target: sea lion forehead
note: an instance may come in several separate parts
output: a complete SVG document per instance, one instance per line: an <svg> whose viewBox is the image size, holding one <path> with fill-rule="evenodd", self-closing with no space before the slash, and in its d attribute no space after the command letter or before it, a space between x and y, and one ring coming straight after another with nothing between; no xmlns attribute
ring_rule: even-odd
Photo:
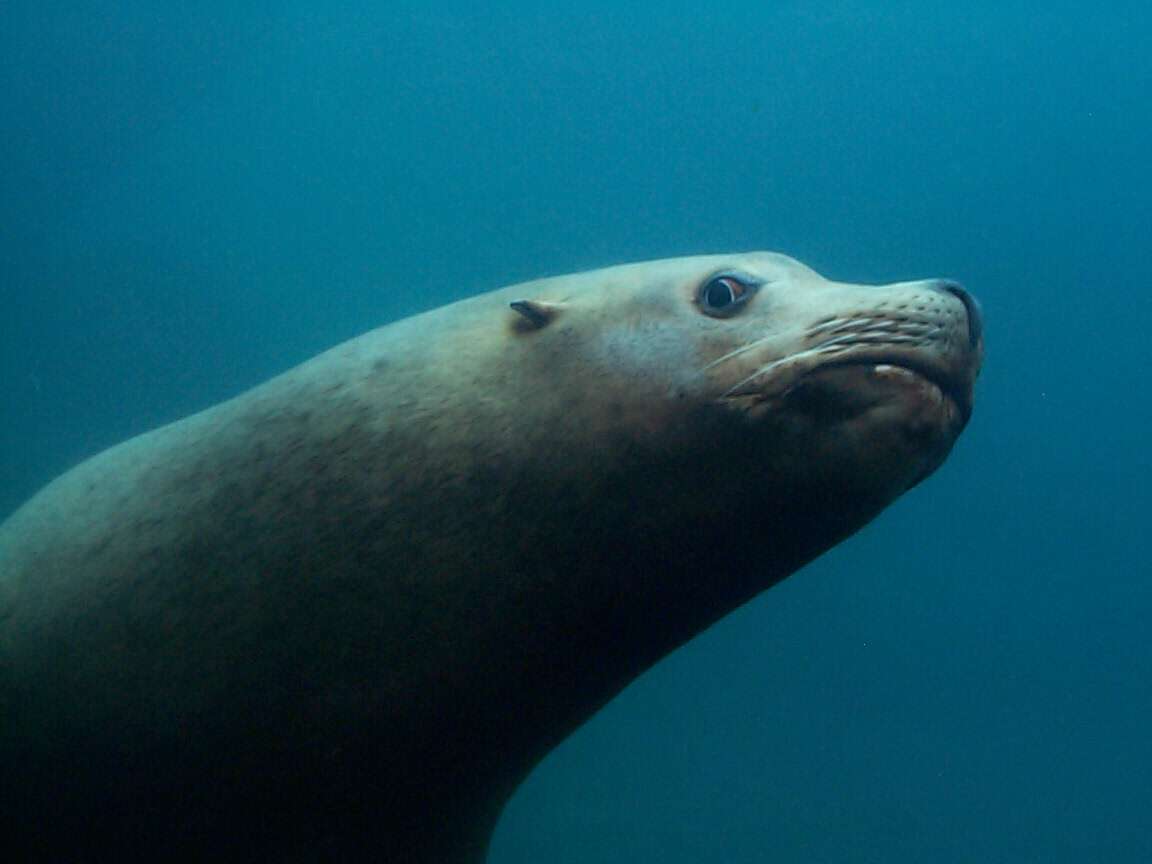
<svg viewBox="0 0 1152 864"><path fill-rule="evenodd" d="M622 281L634 282L639 286L645 284L692 284L705 280L718 273L729 271L745 274L758 280L768 282L787 277L821 278L815 271L793 258L776 252L756 251L740 253L691 256L656 260L624 265L599 271L601 283L616 281L613 277Z"/></svg>
<svg viewBox="0 0 1152 864"><path fill-rule="evenodd" d="M823 279L818 273L797 260L776 252L757 251L742 253L692 256L649 260L543 279L517 286L518 293L556 302L579 302L581 298L595 299L599 302L634 299L644 295L653 299L660 294L679 295L684 288L693 289L714 275L727 272L744 275L757 282L766 283L792 278Z"/></svg>

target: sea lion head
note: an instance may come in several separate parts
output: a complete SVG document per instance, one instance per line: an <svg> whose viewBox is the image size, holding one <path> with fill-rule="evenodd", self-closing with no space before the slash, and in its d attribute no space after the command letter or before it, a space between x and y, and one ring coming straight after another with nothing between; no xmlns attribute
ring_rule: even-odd
<svg viewBox="0 0 1152 864"><path fill-rule="evenodd" d="M678 441L722 475L725 464L743 465L739 483L750 488L759 477L766 496L779 486L823 489L831 497L849 493L861 511L875 511L932 473L942 462L972 414L974 384L983 355L982 321L977 302L955 282L938 278L869 286L832 281L788 256L765 252L724 256L703 256L625 266L521 287L539 289L537 298L514 301L513 330L545 358L554 381L577 358L589 383L580 404L569 404L570 415L605 441L604 427L637 441L659 442L664 453Z"/></svg>

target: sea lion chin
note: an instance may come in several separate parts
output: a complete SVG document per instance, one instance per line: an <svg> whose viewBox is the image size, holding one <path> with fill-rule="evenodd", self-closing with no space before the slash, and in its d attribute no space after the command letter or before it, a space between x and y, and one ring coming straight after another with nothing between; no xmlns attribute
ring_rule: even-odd
<svg viewBox="0 0 1152 864"><path fill-rule="evenodd" d="M933 280L865 286L830 281L785 255L753 253L646 262L512 286L406 319L354 339L228 402L100 453L54 481L0 527L0 761L10 779L0 792L0 831L20 860L384 860L457 864L481 861L503 803L540 758L651 664L722 616L852 533L941 464L969 419L984 344L976 302L955 283Z"/></svg>

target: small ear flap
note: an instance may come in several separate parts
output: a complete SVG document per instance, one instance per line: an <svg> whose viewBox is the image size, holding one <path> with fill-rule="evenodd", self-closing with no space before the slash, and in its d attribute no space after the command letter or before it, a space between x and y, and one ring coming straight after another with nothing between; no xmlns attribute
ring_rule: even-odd
<svg viewBox="0 0 1152 864"><path fill-rule="evenodd" d="M515 323L519 330L538 330L549 324L560 312L562 307L558 304L525 299L511 302L510 307L521 316Z"/></svg>

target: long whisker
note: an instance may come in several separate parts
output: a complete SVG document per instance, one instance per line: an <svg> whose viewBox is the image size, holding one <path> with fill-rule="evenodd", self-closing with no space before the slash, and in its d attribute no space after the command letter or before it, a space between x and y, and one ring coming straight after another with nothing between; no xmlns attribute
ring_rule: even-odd
<svg viewBox="0 0 1152 864"><path fill-rule="evenodd" d="M722 398L730 397L746 385L749 384L769 371L776 364L774 363L766 367L763 367L745 378L724 392Z"/></svg>
<svg viewBox="0 0 1152 864"><path fill-rule="evenodd" d="M707 371L722 363L741 355L748 351L753 350L769 341L773 336L765 336L746 345L732 351L706 364L700 371L703 372Z"/></svg>
<svg viewBox="0 0 1152 864"><path fill-rule="evenodd" d="M798 365L811 358L826 353L835 353L836 347L829 351L825 351L825 346L819 346L774 361L763 366L731 387L724 393L725 397L736 395L740 395L740 391L746 386L784 366Z"/></svg>
<svg viewBox="0 0 1152 864"><path fill-rule="evenodd" d="M731 396L740 391L743 387L768 374L782 365L791 362L804 355L794 355L789 357L776 360L760 368L740 381L725 392L724 396Z"/></svg>

